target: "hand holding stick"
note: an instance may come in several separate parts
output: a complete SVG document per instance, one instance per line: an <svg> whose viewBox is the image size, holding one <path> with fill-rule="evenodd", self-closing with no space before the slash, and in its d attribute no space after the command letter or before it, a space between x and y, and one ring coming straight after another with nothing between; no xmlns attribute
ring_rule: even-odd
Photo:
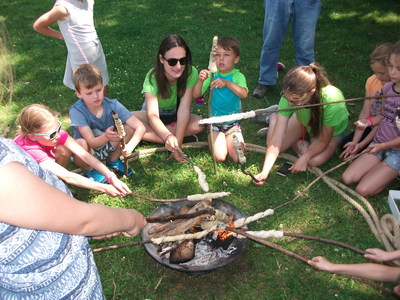
<svg viewBox="0 0 400 300"><path fill-rule="evenodd" d="M123 137L121 141L122 150L123 149L124 149L126 144L125 139L126 134L124 128L123 124L119 116L116 112L112 111L112 115L114 119L115 124L118 134L122 136ZM124 176L127 176L128 172L128 162L125 156L123 160L124 162Z"/></svg>

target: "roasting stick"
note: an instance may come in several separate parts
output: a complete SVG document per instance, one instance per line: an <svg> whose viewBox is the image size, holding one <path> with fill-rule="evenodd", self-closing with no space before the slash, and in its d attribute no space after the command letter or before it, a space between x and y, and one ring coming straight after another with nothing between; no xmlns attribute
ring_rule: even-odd
<svg viewBox="0 0 400 300"><path fill-rule="evenodd" d="M122 149L124 149L126 144L125 139L126 134L124 128L123 124L119 116L116 112L112 111L112 116L113 116L116 128L119 135L122 135L121 145ZM128 161L126 157L125 156L123 160L124 164L124 176L127 177L128 171Z"/></svg>
<svg viewBox="0 0 400 300"><path fill-rule="evenodd" d="M262 239L255 236L244 231L228 227L225 230L231 231L244 236L256 242L267 246L276 250L280 251L289 256L297 259L302 261L307 264L309 259L297 254L282 247L281 246L271 242ZM392 290L385 288L379 285L369 281L351 276L343 275L342 276L357 280L370 286L380 290L386 293L398 296Z"/></svg>
<svg viewBox="0 0 400 300"><path fill-rule="evenodd" d="M209 117L212 117L211 103L212 101L212 91L211 84L213 80L214 76L214 73L216 73L218 69L217 70L216 59L216 52L217 48L218 36L214 36L213 39L211 52L210 52L208 69L210 72L210 88L208 105ZM212 133L213 133L212 128L212 126L209 126L210 144L210 150L212 155L213 161L213 163L214 173L217 174L217 170L216 163L215 154L213 149L214 143Z"/></svg>
<svg viewBox="0 0 400 300"><path fill-rule="evenodd" d="M254 110L247 112L228 115L222 116L211 117L204 119L199 120L199 124L211 124L218 123L227 122L245 119L251 118L260 115L267 113L272 113L282 111L294 110L302 108L309 108L319 106L321 106L338 103L355 101L359 100L376 99L391 97L398 97L398 95L378 95L380 96L375 96L361 97L341 100L337 101L318 103L291 107L283 109L271 110L268 108Z"/></svg>

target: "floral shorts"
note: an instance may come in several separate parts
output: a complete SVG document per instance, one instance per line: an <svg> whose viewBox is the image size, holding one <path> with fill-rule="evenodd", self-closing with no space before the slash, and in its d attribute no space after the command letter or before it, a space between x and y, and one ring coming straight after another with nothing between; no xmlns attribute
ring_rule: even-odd
<svg viewBox="0 0 400 300"><path fill-rule="evenodd" d="M221 132L223 133L227 136L232 134L235 132L241 132L240 122L235 122L234 123L226 124L215 124L209 125L207 126L212 126L212 132Z"/></svg>

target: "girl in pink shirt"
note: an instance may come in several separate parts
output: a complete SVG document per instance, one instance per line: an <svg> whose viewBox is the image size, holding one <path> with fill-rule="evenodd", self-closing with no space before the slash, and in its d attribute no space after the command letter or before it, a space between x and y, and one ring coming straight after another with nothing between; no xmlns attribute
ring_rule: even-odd
<svg viewBox="0 0 400 300"><path fill-rule="evenodd" d="M122 182L102 163L88 152L84 148L88 149L87 145L80 145L65 131L61 129L62 123L58 118L58 113L43 105L39 104L33 104L24 108L19 117L20 132L14 141L29 154L44 168L50 171L63 180L72 185L84 188L97 190L108 194L113 197L118 196L124 196L131 192L129 188ZM66 167L72 155L75 164L81 168L85 177L76 173L68 171ZM111 184L105 184L105 179Z"/></svg>

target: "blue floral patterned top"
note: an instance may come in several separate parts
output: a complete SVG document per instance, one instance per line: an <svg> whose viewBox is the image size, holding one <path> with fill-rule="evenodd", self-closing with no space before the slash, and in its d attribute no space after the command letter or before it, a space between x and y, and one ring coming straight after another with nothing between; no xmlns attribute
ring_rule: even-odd
<svg viewBox="0 0 400 300"><path fill-rule="evenodd" d="M25 229L0 222L0 299L104 299L100 280L93 256L87 237L47 231ZM64 183L50 172L45 170L11 140L0 138L0 167L10 162L18 162L24 165L33 173L51 185L70 195L70 192ZM7 209L7 207L0 207L0 209ZM19 184L24 184L22 179Z"/></svg>

